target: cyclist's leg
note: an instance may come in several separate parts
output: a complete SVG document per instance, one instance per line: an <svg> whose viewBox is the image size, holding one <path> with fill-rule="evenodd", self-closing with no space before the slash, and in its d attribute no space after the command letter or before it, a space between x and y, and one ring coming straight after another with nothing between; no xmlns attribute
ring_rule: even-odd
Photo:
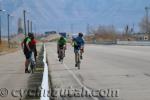
<svg viewBox="0 0 150 100"><path fill-rule="evenodd" d="M65 57L66 53L65 55L66 51L66 46L64 46L63 51L63 57Z"/></svg>
<svg viewBox="0 0 150 100"><path fill-rule="evenodd" d="M25 55L26 59L25 66L25 73L26 73L30 72L28 71L28 67L30 63L31 52L26 52Z"/></svg>
<svg viewBox="0 0 150 100"><path fill-rule="evenodd" d="M80 54L78 50L77 56L78 54L77 59L78 65L78 69L80 69Z"/></svg>
<svg viewBox="0 0 150 100"><path fill-rule="evenodd" d="M34 67L35 63L34 52L32 52L31 55L30 59L31 65L33 65Z"/></svg>
<svg viewBox="0 0 150 100"><path fill-rule="evenodd" d="M60 50L60 57L62 60L63 56L63 52L64 52L62 48Z"/></svg>
<svg viewBox="0 0 150 100"><path fill-rule="evenodd" d="M77 67L77 53L75 53L75 67Z"/></svg>
<svg viewBox="0 0 150 100"><path fill-rule="evenodd" d="M63 54L63 50L62 46L59 46L59 54L58 55L59 61L61 61L63 57L62 58Z"/></svg>
<svg viewBox="0 0 150 100"><path fill-rule="evenodd" d="M57 50L58 54L58 58L60 58L60 46L58 46L58 52Z"/></svg>
<svg viewBox="0 0 150 100"><path fill-rule="evenodd" d="M77 62L80 63L80 55L78 50L77 57Z"/></svg>
<svg viewBox="0 0 150 100"><path fill-rule="evenodd" d="M25 73L27 73L29 64L29 59L26 59L25 64Z"/></svg>
<svg viewBox="0 0 150 100"><path fill-rule="evenodd" d="M62 45L59 45L58 50L58 57L59 59L62 55L61 54L63 47Z"/></svg>
<svg viewBox="0 0 150 100"><path fill-rule="evenodd" d="M65 53L66 49L66 45L64 45L64 58L66 54L65 55L66 51Z"/></svg>
<svg viewBox="0 0 150 100"><path fill-rule="evenodd" d="M57 43L57 54L59 54L59 45Z"/></svg>
<svg viewBox="0 0 150 100"><path fill-rule="evenodd" d="M62 49L59 51L61 51L60 55L60 59L61 63L63 63L64 53L64 48L60 48Z"/></svg>
<svg viewBox="0 0 150 100"><path fill-rule="evenodd" d="M34 52L32 52L30 60L30 68L32 73L34 73L34 70L36 65L34 56Z"/></svg>
<svg viewBox="0 0 150 100"><path fill-rule="evenodd" d="M80 52L80 59L83 59L83 55L84 49L85 48L81 47Z"/></svg>
<svg viewBox="0 0 150 100"><path fill-rule="evenodd" d="M63 48L63 57L65 57L65 48Z"/></svg>
<svg viewBox="0 0 150 100"><path fill-rule="evenodd" d="M82 50L80 48L80 59L82 59Z"/></svg>
<svg viewBox="0 0 150 100"><path fill-rule="evenodd" d="M75 67L77 67L78 59L78 49L75 49L74 47L75 59Z"/></svg>

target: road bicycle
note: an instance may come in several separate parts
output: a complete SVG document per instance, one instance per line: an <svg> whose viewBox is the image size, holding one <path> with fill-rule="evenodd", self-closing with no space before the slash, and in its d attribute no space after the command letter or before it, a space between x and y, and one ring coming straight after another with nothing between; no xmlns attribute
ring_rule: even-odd
<svg viewBox="0 0 150 100"><path fill-rule="evenodd" d="M58 52L59 56L58 57L60 62L63 63L64 55L65 55L64 52L65 54L64 47L60 47L59 50L59 54Z"/></svg>
<svg viewBox="0 0 150 100"><path fill-rule="evenodd" d="M35 71L36 64L34 56L34 52L32 52L30 60L30 65L29 63L30 68L29 66L29 72L33 74Z"/></svg>

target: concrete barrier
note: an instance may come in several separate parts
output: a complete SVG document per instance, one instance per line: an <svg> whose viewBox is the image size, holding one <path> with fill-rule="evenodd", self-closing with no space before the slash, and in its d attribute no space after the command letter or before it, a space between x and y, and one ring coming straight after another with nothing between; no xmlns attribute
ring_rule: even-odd
<svg viewBox="0 0 150 100"><path fill-rule="evenodd" d="M125 45L138 46L150 46L150 41L117 41L117 45Z"/></svg>
<svg viewBox="0 0 150 100"><path fill-rule="evenodd" d="M116 41L94 41L90 42L86 41L86 44L96 44L107 45L111 45L116 44Z"/></svg>
<svg viewBox="0 0 150 100"><path fill-rule="evenodd" d="M41 96L40 100L50 100L48 96L49 87L49 83L48 78L49 80L48 75L48 65L46 61L46 52L45 43L44 46L44 51L43 56L44 68L43 77L41 87L42 88L41 92Z"/></svg>

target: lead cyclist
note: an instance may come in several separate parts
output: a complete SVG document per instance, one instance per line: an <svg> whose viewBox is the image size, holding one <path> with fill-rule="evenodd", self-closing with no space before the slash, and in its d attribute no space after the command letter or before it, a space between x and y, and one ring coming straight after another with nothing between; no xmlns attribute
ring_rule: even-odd
<svg viewBox="0 0 150 100"><path fill-rule="evenodd" d="M83 37L83 33L78 33L78 36L76 37L72 37L72 44L74 48L75 58L75 67L77 67L77 60L76 53L80 51L80 58L82 59L83 58L82 55L84 52L84 45L85 43Z"/></svg>

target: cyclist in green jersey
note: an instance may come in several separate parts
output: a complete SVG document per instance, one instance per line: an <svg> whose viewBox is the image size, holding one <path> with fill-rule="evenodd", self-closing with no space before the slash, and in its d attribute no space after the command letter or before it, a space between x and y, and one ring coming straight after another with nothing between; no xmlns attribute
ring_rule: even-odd
<svg viewBox="0 0 150 100"><path fill-rule="evenodd" d="M63 36L61 36L58 41L57 43L57 47L58 59L59 57L59 53L60 49L64 49L64 57L65 55L66 46L66 42L67 42L65 37Z"/></svg>

